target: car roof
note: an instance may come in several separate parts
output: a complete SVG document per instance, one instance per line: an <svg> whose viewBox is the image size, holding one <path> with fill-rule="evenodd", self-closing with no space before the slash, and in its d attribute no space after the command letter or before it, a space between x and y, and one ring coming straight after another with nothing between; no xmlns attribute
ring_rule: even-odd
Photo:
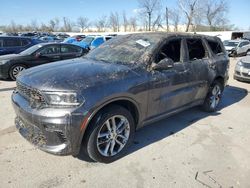
<svg viewBox="0 0 250 188"><path fill-rule="evenodd" d="M29 40L33 39L29 37L15 36L0 36L0 38L12 38L25 39L31 39Z"/></svg>

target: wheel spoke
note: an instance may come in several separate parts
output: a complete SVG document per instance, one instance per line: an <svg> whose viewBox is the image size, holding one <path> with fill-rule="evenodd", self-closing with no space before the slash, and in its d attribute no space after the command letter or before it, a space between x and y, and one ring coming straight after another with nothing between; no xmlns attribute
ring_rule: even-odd
<svg viewBox="0 0 250 188"><path fill-rule="evenodd" d="M127 140L127 137L124 136L120 134L118 135L117 136L117 137L121 137L123 140Z"/></svg>
<svg viewBox="0 0 250 188"><path fill-rule="evenodd" d="M110 149L110 154L113 155L114 155L114 148L116 143L114 139L113 141L112 139Z"/></svg>
<svg viewBox="0 0 250 188"><path fill-rule="evenodd" d="M106 143L110 141L110 139L105 139L107 140L103 140L99 142L98 141L98 145L101 145Z"/></svg>
<svg viewBox="0 0 250 188"><path fill-rule="evenodd" d="M112 131L111 126L109 121L108 119L105 123L108 130L110 133Z"/></svg>
<svg viewBox="0 0 250 188"><path fill-rule="evenodd" d="M113 117L111 118L112 126L112 130L115 131L116 131L116 124L115 117Z"/></svg>
<svg viewBox="0 0 250 188"><path fill-rule="evenodd" d="M106 156L108 155L108 151L110 147L111 143L111 141L109 141L106 145L104 152Z"/></svg>
<svg viewBox="0 0 250 188"><path fill-rule="evenodd" d="M99 133L98 136L98 138L107 137L109 136L109 133Z"/></svg>

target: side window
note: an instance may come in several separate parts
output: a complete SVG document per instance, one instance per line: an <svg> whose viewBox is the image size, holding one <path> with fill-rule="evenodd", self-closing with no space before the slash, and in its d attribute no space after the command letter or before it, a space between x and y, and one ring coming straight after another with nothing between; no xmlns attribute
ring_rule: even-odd
<svg viewBox="0 0 250 188"><path fill-rule="evenodd" d="M201 59L205 57L206 57L206 52L201 39L187 39L187 46L188 48L189 60L193 61L191 60Z"/></svg>
<svg viewBox="0 0 250 188"><path fill-rule="evenodd" d="M28 45L30 43L28 39L21 39L21 45L24 46Z"/></svg>
<svg viewBox="0 0 250 188"><path fill-rule="evenodd" d="M212 40L207 40L208 44L210 48L214 54L218 54L223 53L223 51L221 47L220 43L217 42Z"/></svg>
<svg viewBox="0 0 250 188"><path fill-rule="evenodd" d="M106 37L107 38L105 38L107 42L109 40L113 38L111 37Z"/></svg>
<svg viewBox="0 0 250 188"><path fill-rule="evenodd" d="M76 47L72 46L70 46L62 45L61 48L61 53L77 53L81 52L81 48Z"/></svg>
<svg viewBox="0 0 250 188"><path fill-rule="evenodd" d="M0 47L3 47L3 39L0 39Z"/></svg>
<svg viewBox="0 0 250 188"><path fill-rule="evenodd" d="M240 47L242 47L249 44L249 42L241 42L239 46Z"/></svg>
<svg viewBox="0 0 250 188"><path fill-rule="evenodd" d="M4 40L4 47L16 47L21 46L21 41L19 39L13 38L8 38Z"/></svg>
<svg viewBox="0 0 250 188"><path fill-rule="evenodd" d="M169 41L161 48L161 49L157 57L156 58L156 62L160 62L162 59L166 58L170 58L175 62L179 62L180 60L181 52L180 54L181 48L181 39L174 39Z"/></svg>
<svg viewBox="0 0 250 188"><path fill-rule="evenodd" d="M104 44L104 39L102 38L98 38L92 42L93 47L94 46L98 46L102 44L103 42Z"/></svg>
<svg viewBox="0 0 250 188"><path fill-rule="evenodd" d="M39 50L40 54L45 55L55 54L59 54L60 53L60 49L59 45L52 45L45 47L41 50L40 51Z"/></svg>

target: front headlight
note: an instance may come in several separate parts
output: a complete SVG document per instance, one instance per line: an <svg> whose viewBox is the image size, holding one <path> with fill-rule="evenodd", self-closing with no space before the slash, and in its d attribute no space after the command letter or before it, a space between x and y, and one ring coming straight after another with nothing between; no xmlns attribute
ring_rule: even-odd
<svg viewBox="0 0 250 188"><path fill-rule="evenodd" d="M237 63L237 66L243 66L243 64L241 60L240 59Z"/></svg>
<svg viewBox="0 0 250 188"><path fill-rule="evenodd" d="M43 92L43 94L47 103L50 105L55 106L78 106L84 103L84 98L80 97L76 92Z"/></svg>

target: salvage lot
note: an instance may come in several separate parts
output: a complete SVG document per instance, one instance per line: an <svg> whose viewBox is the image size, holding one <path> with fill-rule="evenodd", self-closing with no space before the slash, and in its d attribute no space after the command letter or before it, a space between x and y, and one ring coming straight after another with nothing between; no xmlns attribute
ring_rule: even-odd
<svg viewBox="0 0 250 188"><path fill-rule="evenodd" d="M127 156L117 161L110 164L91 163L71 156L61 157L48 154L37 149L21 137L14 127L14 112L11 105L10 96L12 91L15 86L15 82L7 81L0 81L0 112L1 116L0 121L0 164L1 170L0 175L1 187L69 187L73 186L78 187L186 187L250 187L250 183L248 179L250 176L250 128L250 98L249 94L250 90L250 84L240 82L233 80L233 69L237 59L231 59L230 76L229 85L225 90L223 99L218 112L210 114L202 112L197 108L191 109L169 118L143 128L137 132L133 146L129 150Z"/></svg>

